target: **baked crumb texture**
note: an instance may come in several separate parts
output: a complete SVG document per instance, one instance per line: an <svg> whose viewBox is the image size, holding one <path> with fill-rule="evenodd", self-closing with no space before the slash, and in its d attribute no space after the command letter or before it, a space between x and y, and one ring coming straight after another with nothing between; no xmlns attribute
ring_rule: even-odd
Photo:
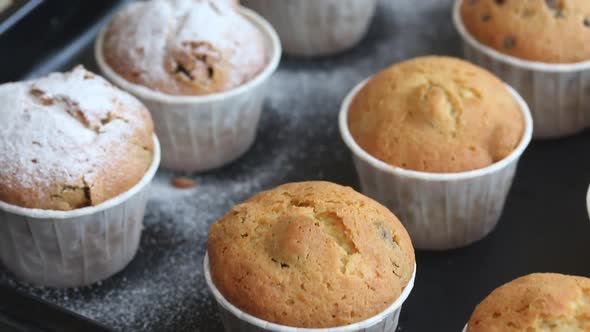
<svg viewBox="0 0 590 332"><path fill-rule="evenodd" d="M226 91L245 83L257 75L263 68L267 61L266 51L261 31L239 13L236 1L194 0L154 0L130 4L114 16L105 33L103 48L105 60L112 69L127 80L166 93L176 95L198 95Z"/></svg>
<svg viewBox="0 0 590 332"><path fill-rule="evenodd" d="M477 306L469 321L467 332L565 332L590 331L590 279L582 277L548 273L542 274L531 274L512 281L496 289Z"/></svg>
<svg viewBox="0 0 590 332"><path fill-rule="evenodd" d="M461 6L461 16L466 29L479 41L503 53L527 60L551 63L571 63L590 60L590 1L585 0L464 0Z"/></svg>
<svg viewBox="0 0 590 332"><path fill-rule="evenodd" d="M392 66L375 75L354 98L349 109L348 125L351 133L357 143L371 155L394 166L414 170L429 172L460 172L481 168L503 159L515 149L522 138L524 127L524 120L518 104L502 82L488 71L462 60L448 57L429 56L411 59Z"/></svg>
<svg viewBox="0 0 590 332"><path fill-rule="evenodd" d="M284 325L300 327L333 327L360 321L380 313L395 301L412 276L415 261L413 248L408 234L397 218L383 206L349 188L327 182L303 182L286 184L258 194L233 209L211 226L209 235L208 250L213 281L224 296L237 307L259 318Z"/></svg>
<svg viewBox="0 0 590 332"><path fill-rule="evenodd" d="M37 80L0 85L0 118L0 200L21 207L57 210L70 210L99 204L126 191L140 181L152 162L153 150L153 124L149 113L139 101L114 87L106 81L81 67L67 73L55 73Z"/></svg>

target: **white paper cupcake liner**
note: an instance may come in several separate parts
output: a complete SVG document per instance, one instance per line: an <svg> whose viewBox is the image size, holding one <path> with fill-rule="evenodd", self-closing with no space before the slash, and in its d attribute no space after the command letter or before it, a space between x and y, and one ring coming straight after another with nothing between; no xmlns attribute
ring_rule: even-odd
<svg viewBox="0 0 590 332"><path fill-rule="evenodd" d="M311 56L331 55L350 48L354 46L365 36L377 6L377 0L304 0L288 1L266 0L242 0L243 4L257 11L271 22L279 34L285 52L292 55Z"/></svg>
<svg viewBox="0 0 590 332"><path fill-rule="evenodd" d="M241 13L261 30L264 36L268 55L268 63L263 71L250 81L230 91L200 96L178 96L162 93L127 81L112 70L105 61L102 53L105 28L100 32L95 44L95 57L101 71L111 82L140 99L150 111L154 120L156 131L162 146L162 166L174 170L192 172L206 171L226 165L243 155L254 143L264 100L266 83L278 66L281 55L281 46L278 36L271 26L261 17L250 10L242 8Z"/></svg>
<svg viewBox="0 0 590 332"><path fill-rule="evenodd" d="M340 327L326 328L300 328L281 325L263 320L246 313L231 304L221 293L214 284L210 272L208 255L206 254L204 260L204 273L207 285L217 301L222 321L226 332L259 332L263 331L278 332L386 332L396 331L400 312L403 304L411 292L414 285L416 270L415 265L412 277L396 301L381 313L363 321L356 323Z"/></svg>
<svg viewBox="0 0 590 332"><path fill-rule="evenodd" d="M468 327L467 323L462 331L463 332L467 332Z"/></svg>
<svg viewBox="0 0 590 332"><path fill-rule="evenodd" d="M364 81L355 87L344 100L339 117L340 132L345 143L353 152L353 158L360 181L362 192L378 201L393 211L400 219L410 234L414 247L419 249L442 250L466 246L486 236L496 225L502 212L506 198L512 183L519 159L531 140L533 124L530 112L525 101L512 88L506 86L522 109L525 126L523 137L514 151L503 160L481 169L457 173L431 173L408 170L390 165L370 155L357 144L349 132L348 123L348 109L353 98L367 81Z"/></svg>
<svg viewBox="0 0 590 332"><path fill-rule="evenodd" d="M462 38L465 58L493 72L518 91L526 101L530 107L535 124L534 131L535 138L555 138L574 134L590 126L590 61L568 64L557 64L529 61L503 54L479 42L468 32L463 24L460 12L461 0L456 0L454 5L453 14L454 25Z"/></svg>
<svg viewBox="0 0 590 332"><path fill-rule="evenodd" d="M26 281L40 286L63 287L75 287L88 285L107 278L122 270L134 257L138 249L145 209L148 197L148 185L157 171L160 160L160 149L158 140L154 134L154 154L152 164L140 182L126 192L99 205L68 211L45 210L25 208L0 202L0 259L5 266L18 277Z"/></svg>

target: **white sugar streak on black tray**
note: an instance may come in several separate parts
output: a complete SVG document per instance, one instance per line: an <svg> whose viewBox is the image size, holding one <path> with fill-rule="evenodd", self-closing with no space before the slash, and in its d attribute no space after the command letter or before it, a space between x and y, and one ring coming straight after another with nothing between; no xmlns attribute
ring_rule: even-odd
<svg viewBox="0 0 590 332"><path fill-rule="evenodd" d="M285 182L320 179L356 186L357 182L350 156L339 136L337 125L337 116L341 100L356 83L389 64L411 56L432 53L458 54L459 44L450 21L450 0L383 0L369 34L360 46L340 56L318 60L284 59L268 88L269 97L264 110L256 144L245 156L235 163L221 170L195 176L198 186L184 190L171 187L170 181L174 174L160 170L152 187L152 196L148 208L140 251L130 266L114 278L89 288L70 290L36 289L15 282L8 273L0 271L0 283L6 283L101 322L119 331L210 331L221 329L212 298L208 294L202 274L202 261L205 250L208 226L232 206L259 191ZM86 54L85 63L94 69Z"/></svg>

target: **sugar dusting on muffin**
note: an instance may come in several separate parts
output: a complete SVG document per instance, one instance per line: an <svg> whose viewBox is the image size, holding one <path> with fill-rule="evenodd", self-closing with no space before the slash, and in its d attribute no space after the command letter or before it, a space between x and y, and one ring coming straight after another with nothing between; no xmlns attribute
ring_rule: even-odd
<svg viewBox="0 0 590 332"><path fill-rule="evenodd" d="M348 123L350 131L356 142L371 155L394 166L414 170L429 172L460 172L481 168L503 159L515 149L522 139L524 128L523 115L514 97L500 80L485 70L465 61L448 57L427 56L404 61L388 68L375 75L357 94L350 105Z"/></svg>
<svg viewBox="0 0 590 332"><path fill-rule="evenodd" d="M261 31L239 12L233 1L195 0L152 0L154 1L132 3L115 15L106 31L103 48L105 60L112 69L130 82L140 84L152 89L175 95L198 95L226 91L245 83L257 75L267 63L267 53Z"/></svg>
<svg viewBox="0 0 590 332"><path fill-rule="evenodd" d="M228 300L239 308L259 318L285 325L301 327L326 327L339 326L363 320L381 312L396 300L411 278L414 267L414 251L408 234L397 218L383 206L349 188L327 182L302 182L287 184L258 194L247 201L235 207L212 226L209 235L208 250L213 281L217 287Z"/></svg>
<svg viewBox="0 0 590 332"><path fill-rule="evenodd" d="M551 63L571 63L590 60L590 1L584 0L540 0L518 1L480 0L463 0L461 7L461 18L467 30L479 41L503 53L527 60Z"/></svg>
<svg viewBox="0 0 590 332"><path fill-rule="evenodd" d="M106 81L81 67L67 73L57 73L32 81L5 84L0 86L0 114L3 120L0 124L0 200L23 207L59 210L69 210L98 204L127 190L141 180L152 160L153 144L152 138L153 124L149 113L139 101L114 87Z"/></svg>
<svg viewBox="0 0 590 332"><path fill-rule="evenodd" d="M590 331L590 279L583 277L572 276L550 273L535 273L514 280L496 289L477 306L469 321L467 332L488 332L497 331L510 332L525 331L529 332Z"/></svg>

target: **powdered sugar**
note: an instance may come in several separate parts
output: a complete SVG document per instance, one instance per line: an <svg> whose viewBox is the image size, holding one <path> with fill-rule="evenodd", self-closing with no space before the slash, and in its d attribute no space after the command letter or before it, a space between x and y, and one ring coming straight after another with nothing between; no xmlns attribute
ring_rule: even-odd
<svg viewBox="0 0 590 332"><path fill-rule="evenodd" d="M0 191L7 196L23 194L22 200L49 200L56 190L56 186L71 187L82 187L93 179L88 177L98 168L108 167L111 159L109 154L123 154L125 145L120 143L127 139L137 130L138 126L145 125L144 119L146 110L136 99L116 89L103 79L79 67L72 72L63 74L56 73L35 81L6 84L0 87L0 99L3 103L0 107Z"/></svg>
<svg viewBox="0 0 590 332"><path fill-rule="evenodd" d="M182 79L192 80L198 84L205 85L207 80L224 81L218 89L222 91L239 85L251 78L263 67L266 60L263 39L260 31L237 12L230 1L198 0L153 0L155 1L133 3L114 16L105 36L104 45L106 61L117 71L131 71L133 77L125 76L129 80L171 93L185 93L191 89L181 87ZM207 71L206 66L211 65L212 61L218 64L223 72L218 75ZM179 80L178 73L188 76Z"/></svg>

